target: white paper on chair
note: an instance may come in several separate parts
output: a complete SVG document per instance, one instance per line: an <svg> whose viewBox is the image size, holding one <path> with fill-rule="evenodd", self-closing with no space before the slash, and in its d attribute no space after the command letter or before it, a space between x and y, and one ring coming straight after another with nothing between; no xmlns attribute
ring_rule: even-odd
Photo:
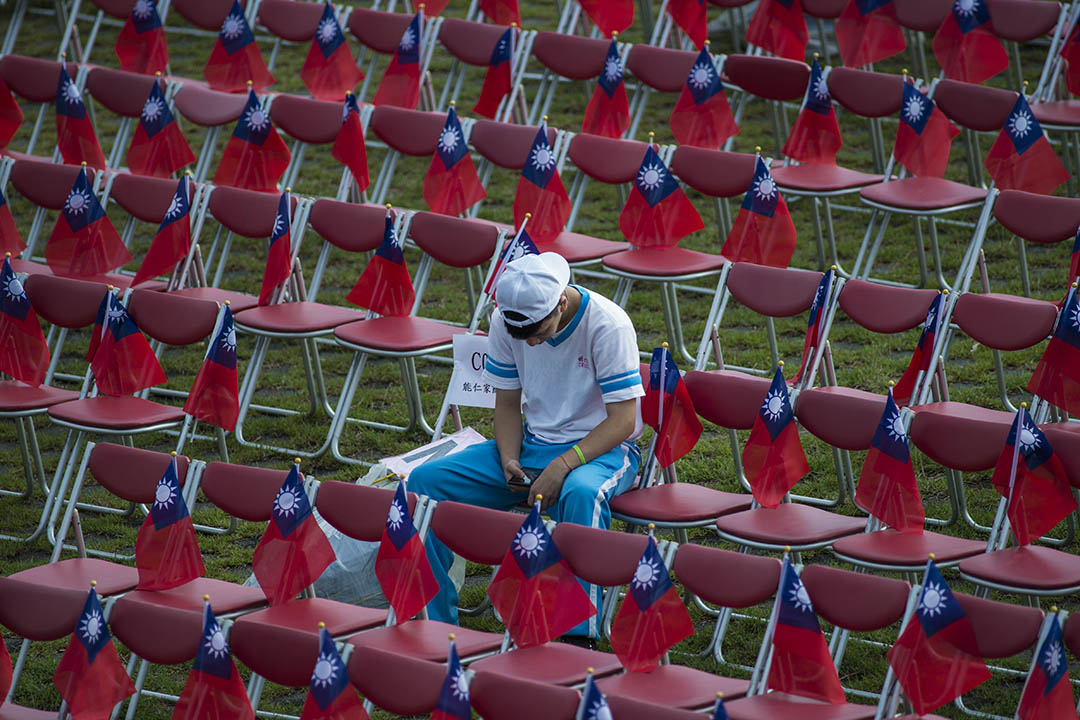
<svg viewBox="0 0 1080 720"><path fill-rule="evenodd" d="M488 337L484 335L461 334L453 336L454 369L451 377L448 395L449 402L454 405L494 409L495 404L495 388L486 382L483 376L483 369L487 359Z"/></svg>
<svg viewBox="0 0 1080 720"><path fill-rule="evenodd" d="M451 435L445 436L436 441L420 447L398 456L380 459L379 462L385 465L388 470L407 478L410 472L418 466L435 459L458 452L472 445L486 442L486 438L470 426Z"/></svg>

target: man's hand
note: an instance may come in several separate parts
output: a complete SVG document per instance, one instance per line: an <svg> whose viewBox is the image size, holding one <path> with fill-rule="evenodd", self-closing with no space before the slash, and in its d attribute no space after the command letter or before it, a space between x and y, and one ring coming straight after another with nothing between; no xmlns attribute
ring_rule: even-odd
<svg viewBox="0 0 1080 720"><path fill-rule="evenodd" d="M537 495L541 495L541 510L545 510L557 501L566 477L571 469L557 456L548 464L540 475L531 485L529 491L529 505L535 504Z"/></svg>
<svg viewBox="0 0 1080 720"><path fill-rule="evenodd" d="M526 475L520 464L518 459L508 459L503 462L504 477L511 489L518 491L524 491L526 488L516 484L511 484L511 479L520 479L526 477Z"/></svg>

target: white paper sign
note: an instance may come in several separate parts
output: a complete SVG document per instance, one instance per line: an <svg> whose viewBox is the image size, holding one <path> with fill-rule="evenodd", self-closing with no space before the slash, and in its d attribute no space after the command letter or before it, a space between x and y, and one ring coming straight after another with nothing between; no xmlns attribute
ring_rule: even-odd
<svg viewBox="0 0 1080 720"><path fill-rule="evenodd" d="M483 335L470 335L461 334L453 336L454 367L449 388L449 402L454 405L494 409L496 388L487 383L483 375L483 369L487 359L488 337Z"/></svg>
<svg viewBox="0 0 1080 720"><path fill-rule="evenodd" d="M407 478L411 471L422 464L438 458L458 452L472 445L486 442L486 438L470 426L451 435L445 436L436 441L420 447L398 456L380 459L380 463L384 464L390 471Z"/></svg>

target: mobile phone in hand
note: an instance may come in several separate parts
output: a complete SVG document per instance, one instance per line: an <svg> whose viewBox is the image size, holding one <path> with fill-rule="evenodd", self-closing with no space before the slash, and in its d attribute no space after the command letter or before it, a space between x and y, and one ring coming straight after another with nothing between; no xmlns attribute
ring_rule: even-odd
<svg viewBox="0 0 1080 720"><path fill-rule="evenodd" d="M508 481L509 485L520 488L529 488L534 480L538 478L542 471L543 470L532 468L522 468L525 477L511 477Z"/></svg>

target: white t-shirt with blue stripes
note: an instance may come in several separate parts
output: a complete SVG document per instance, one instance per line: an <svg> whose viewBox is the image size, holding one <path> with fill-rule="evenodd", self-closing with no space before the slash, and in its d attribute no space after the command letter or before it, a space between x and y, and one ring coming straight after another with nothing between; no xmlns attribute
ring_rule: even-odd
<svg viewBox="0 0 1080 720"><path fill-rule="evenodd" d="M522 389L522 408L529 431L541 441L554 444L578 441L607 417L605 404L644 396L640 375L640 359L635 330L626 312L612 301L574 285L581 294L581 303L569 324L554 337L534 347L509 335L500 312L496 309L491 316L488 357L485 367L485 381L499 389Z"/></svg>

